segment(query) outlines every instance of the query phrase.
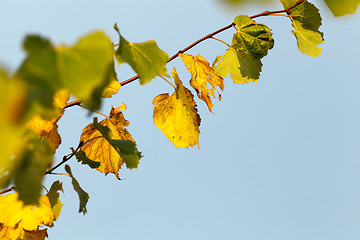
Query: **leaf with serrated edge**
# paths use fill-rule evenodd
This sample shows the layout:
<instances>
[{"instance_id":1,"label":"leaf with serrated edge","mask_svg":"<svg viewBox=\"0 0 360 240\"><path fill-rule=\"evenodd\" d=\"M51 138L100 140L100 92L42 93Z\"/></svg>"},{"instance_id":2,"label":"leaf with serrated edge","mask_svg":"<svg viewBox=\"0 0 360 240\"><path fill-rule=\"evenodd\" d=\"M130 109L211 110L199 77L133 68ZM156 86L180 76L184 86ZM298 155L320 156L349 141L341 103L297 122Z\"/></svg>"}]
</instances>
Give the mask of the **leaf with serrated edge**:
<instances>
[{"instance_id":1,"label":"leaf with serrated edge","mask_svg":"<svg viewBox=\"0 0 360 240\"><path fill-rule=\"evenodd\" d=\"M126 155L122 155L121 147L116 147L117 144L122 144L122 142L114 142L114 140L129 140L135 142L125 127L129 125L129 122L124 118L123 113L119 110L125 108L121 105L123 107L116 108L112 108L110 112L109 117L103 120L95 127L93 123L84 128L80 139L85 143L80 149L85 152L86 156L93 161L100 162L100 167L97 168L98 171L105 173L105 175L112 173L119 179L118 171L127 160ZM139 160L141 155L134 147L133 155ZM128 162L134 162L130 158ZM133 168L134 164L128 164Z\"/></svg>"},{"instance_id":2,"label":"leaf with serrated edge","mask_svg":"<svg viewBox=\"0 0 360 240\"><path fill-rule=\"evenodd\" d=\"M66 164L65 167L66 172L69 174L72 179L72 184L74 189L77 193L79 197L79 214L81 211L85 215L87 212L86 206L89 198L89 194L83 190L80 186L80 185L73 175L71 171L71 170L70 166Z\"/></svg>"},{"instance_id":3,"label":"leaf with serrated edge","mask_svg":"<svg viewBox=\"0 0 360 240\"><path fill-rule=\"evenodd\" d=\"M223 79L215 74L213 69L209 65L206 59L205 59L199 55L195 57L191 55L185 54L179 54L179 56L183 61L191 75L190 85L196 90L198 97L206 103L210 112L212 111L213 104L211 100L210 95L215 97L215 90L218 94L218 99L221 100L221 96L216 88L217 87L224 91L224 86ZM210 84L211 88L208 86Z\"/></svg>"},{"instance_id":4,"label":"leaf with serrated edge","mask_svg":"<svg viewBox=\"0 0 360 240\"><path fill-rule=\"evenodd\" d=\"M15 193L3 195L0 196L0 235L1 239L24 239L27 230L35 234L39 231L39 227L48 226L52 226L55 216L52 210L51 205L49 199L46 195L42 195L39 200L39 206L33 205L24 206L23 202L18 200L18 194L16 191Z\"/></svg>"},{"instance_id":5,"label":"leaf with serrated edge","mask_svg":"<svg viewBox=\"0 0 360 240\"><path fill-rule=\"evenodd\" d=\"M213 64L214 73L224 78L230 73L230 77L232 78L235 83L242 83L242 84L250 82L257 82L259 78L261 70L262 64L260 59L254 58L249 54L244 51L238 50L231 46L223 55L216 58Z\"/></svg>"},{"instance_id":6,"label":"leaf with serrated edge","mask_svg":"<svg viewBox=\"0 0 360 240\"><path fill-rule=\"evenodd\" d=\"M157 76L163 75L164 76L168 76L166 68L166 64L169 58L168 54L160 49L157 45L155 41L151 40L143 43L136 43L128 42L120 33L118 28L115 23L114 29L119 33L120 39L119 47L116 52L115 56L119 64L127 62L132 68L139 76L140 83L143 85L150 81Z\"/></svg>"},{"instance_id":7,"label":"leaf with serrated edge","mask_svg":"<svg viewBox=\"0 0 360 240\"><path fill-rule=\"evenodd\" d=\"M304 0L304 2L295 7L290 10L290 17L295 31L292 31L297 40L297 44L299 49L302 54L306 54L312 57L316 57L322 53L322 49L316 46L323 43L323 33L318 30L321 25L321 17L317 8L312 4ZM288 8L294 5L298 1L294 0L281 0L282 5L283 4L284 8Z\"/></svg>"},{"instance_id":8,"label":"leaf with serrated edge","mask_svg":"<svg viewBox=\"0 0 360 240\"><path fill-rule=\"evenodd\" d=\"M237 27L237 31L234 35L232 43L232 46L248 53L255 58L260 59L268 54L268 50L272 49L274 45L274 41L272 37L272 34L269 28L265 25L251 20L248 16L244 15L240 15L234 18L234 22Z\"/></svg>"},{"instance_id":9,"label":"leaf with serrated edge","mask_svg":"<svg viewBox=\"0 0 360 240\"><path fill-rule=\"evenodd\" d=\"M199 143L199 135L200 117L197 112L196 105L192 93L186 88L183 85L177 74L176 70L174 67L172 74L176 84L175 92L170 97L167 93L158 95L153 101L153 117L154 123L177 148L187 148Z\"/></svg>"}]
</instances>

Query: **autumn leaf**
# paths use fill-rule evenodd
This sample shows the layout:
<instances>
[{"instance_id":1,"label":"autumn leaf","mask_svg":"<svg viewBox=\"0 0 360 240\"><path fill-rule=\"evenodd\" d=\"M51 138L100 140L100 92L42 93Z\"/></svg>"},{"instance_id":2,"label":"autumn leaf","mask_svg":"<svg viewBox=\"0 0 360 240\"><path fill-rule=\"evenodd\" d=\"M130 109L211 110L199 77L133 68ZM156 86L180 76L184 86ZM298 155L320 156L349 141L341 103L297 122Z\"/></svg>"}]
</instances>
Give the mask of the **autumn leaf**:
<instances>
[{"instance_id":1,"label":"autumn leaf","mask_svg":"<svg viewBox=\"0 0 360 240\"><path fill-rule=\"evenodd\" d=\"M348 14L354 14L360 3L360 0L325 0L325 2L329 8L336 17L341 16Z\"/></svg>"},{"instance_id":2,"label":"autumn leaf","mask_svg":"<svg viewBox=\"0 0 360 240\"><path fill-rule=\"evenodd\" d=\"M153 101L153 117L154 123L177 148L187 148L199 143L199 135L200 117L197 112L196 104L192 93L186 88L183 85L179 78L175 68L174 67L172 74L176 84L175 92L170 97L168 93L158 95Z\"/></svg>"},{"instance_id":3,"label":"autumn leaf","mask_svg":"<svg viewBox=\"0 0 360 240\"><path fill-rule=\"evenodd\" d=\"M123 113L118 109L123 109L123 105L119 108L112 108L109 117L97 123L94 118L94 123L89 125L82 130L81 140L84 144L81 149L89 159L100 163L100 167L97 168L98 171L102 172L106 175L109 173L114 173L117 178L120 179L118 173L119 170L124 163L128 164L127 159L129 162L129 168L137 167L136 161L138 164L141 155L137 150L135 146L135 142L125 127L129 125L129 122L124 118ZM128 151L125 155L125 149L121 150L122 146L127 145L126 141L123 140L128 140L134 143L131 147L132 153L130 158Z\"/></svg>"},{"instance_id":4,"label":"autumn leaf","mask_svg":"<svg viewBox=\"0 0 360 240\"><path fill-rule=\"evenodd\" d=\"M110 98L111 97L115 94L117 93L121 86L119 82L117 80L113 80L104 90L102 94L102 97L106 98Z\"/></svg>"},{"instance_id":5,"label":"autumn leaf","mask_svg":"<svg viewBox=\"0 0 360 240\"><path fill-rule=\"evenodd\" d=\"M179 56L183 61L191 75L190 85L196 90L198 97L206 103L210 112L212 111L213 104L211 100L210 95L215 97L215 90L218 94L218 99L221 100L221 96L216 87L218 87L222 90L224 90L224 84L222 78L215 74L214 70L210 66L206 59L205 59L199 55L195 57L191 55L185 54L179 54Z\"/></svg>"},{"instance_id":6,"label":"autumn leaf","mask_svg":"<svg viewBox=\"0 0 360 240\"><path fill-rule=\"evenodd\" d=\"M33 116L27 124L27 127L37 133L40 139L45 138L48 142L49 145L54 153L58 147L61 143L61 138L58 132L58 127L57 123L62 116L64 112L63 108L65 107L68 100L70 96L69 90L63 89L65 90L60 90L55 93L53 102L54 106L59 109L59 115L55 117L50 120L45 120L39 115Z\"/></svg>"},{"instance_id":7,"label":"autumn leaf","mask_svg":"<svg viewBox=\"0 0 360 240\"><path fill-rule=\"evenodd\" d=\"M36 239L45 239L41 236L47 237L46 230L40 230L39 227L48 226L52 226L55 216L52 210L51 205L49 199L46 195L42 195L39 200L39 206L32 205L24 206L22 201L18 201L18 193L9 194L0 196L0 235L1 239L31 239L30 236L39 237Z\"/></svg>"}]
</instances>

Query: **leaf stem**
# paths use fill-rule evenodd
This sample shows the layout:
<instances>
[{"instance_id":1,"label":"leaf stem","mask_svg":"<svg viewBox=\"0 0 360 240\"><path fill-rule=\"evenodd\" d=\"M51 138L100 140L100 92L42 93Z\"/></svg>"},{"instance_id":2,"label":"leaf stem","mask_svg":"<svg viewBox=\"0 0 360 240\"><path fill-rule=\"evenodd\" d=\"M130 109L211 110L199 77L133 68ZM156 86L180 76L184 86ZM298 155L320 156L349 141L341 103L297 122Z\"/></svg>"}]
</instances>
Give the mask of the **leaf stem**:
<instances>
[{"instance_id":1,"label":"leaf stem","mask_svg":"<svg viewBox=\"0 0 360 240\"><path fill-rule=\"evenodd\" d=\"M227 43L226 42L214 37L212 37L212 39L216 40L226 45L230 48L230 45Z\"/></svg>"},{"instance_id":2,"label":"leaf stem","mask_svg":"<svg viewBox=\"0 0 360 240\"><path fill-rule=\"evenodd\" d=\"M163 79L168 83L175 89L176 89L176 86L164 77L160 75L161 78Z\"/></svg>"},{"instance_id":3,"label":"leaf stem","mask_svg":"<svg viewBox=\"0 0 360 240\"><path fill-rule=\"evenodd\" d=\"M79 104L79 106L92 112L96 113L105 117L106 118L108 118L108 116L100 112L93 110L92 110L81 104Z\"/></svg>"}]
</instances>

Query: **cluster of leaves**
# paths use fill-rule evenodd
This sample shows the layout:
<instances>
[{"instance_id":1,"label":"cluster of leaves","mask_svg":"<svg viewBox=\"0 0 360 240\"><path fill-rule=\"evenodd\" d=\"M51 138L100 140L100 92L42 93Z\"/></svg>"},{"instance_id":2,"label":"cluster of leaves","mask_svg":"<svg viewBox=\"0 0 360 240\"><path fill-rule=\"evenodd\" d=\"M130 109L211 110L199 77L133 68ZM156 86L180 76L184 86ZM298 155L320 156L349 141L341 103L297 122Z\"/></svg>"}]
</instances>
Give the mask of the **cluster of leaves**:
<instances>
[{"instance_id":1,"label":"cluster of leaves","mask_svg":"<svg viewBox=\"0 0 360 240\"><path fill-rule=\"evenodd\" d=\"M168 54L160 49L155 42L133 43L126 40L120 33L118 26L113 26L120 36L119 44L115 44L102 32L95 32L85 36L72 46L54 45L47 39L34 35L26 37L23 46L27 54L25 59L17 71L11 76L0 70L0 99L3 104L0 107L0 131L2 135L0 146L0 188L4 189L11 185L15 186L0 193L4 194L15 189L16 192L0 196L0 239L44 239L47 235L45 226L52 227L55 220L59 217L62 206L59 197L59 191L63 191L61 182L55 181L46 195L41 195L43 178L47 174L57 174L53 172L74 156L82 163L105 174L112 173L120 180L119 171L123 165L130 169L137 168L142 155L137 148L135 141L126 128L130 123L124 118L125 104L111 109L110 114L100 121L95 117L92 123L85 127L80 137L79 146L75 149L54 167L54 154L61 142L57 124L69 106L80 106L95 112L100 106L103 98L109 98L130 81L119 83L115 70L115 59L118 64L128 63L138 76L131 80L139 79L141 86L159 76L166 80L174 89L173 94L165 93L159 94L153 101L153 122L177 148L187 148L199 144L199 129L201 121L197 108L196 99L191 90L184 85L174 67L171 73L174 83L171 82L166 65L177 56L182 59L190 75L190 87L196 92L197 98L203 101L211 113L213 106L212 97L221 100L221 93L224 89L224 78L229 75L234 82L242 84L259 81L262 65L261 61L275 45L271 30L266 25L253 21L255 17L284 13L291 21L299 50L304 54L315 57L322 53L317 45L323 43L323 34L319 30L321 19L318 9L308 1L280 0L285 10L264 13L250 17L245 15L235 17L234 22L220 31L234 27L235 31L230 44L217 39L229 46L223 55L216 57L211 66L209 62L200 55L194 56L184 53L189 47L170 58ZM74 190L79 194L79 212L87 213L86 206L89 196L81 187L72 172L69 165L65 165L65 173L58 173L70 177ZM213 37L219 30L194 44ZM69 103L70 95L78 99Z\"/></svg>"}]
</instances>

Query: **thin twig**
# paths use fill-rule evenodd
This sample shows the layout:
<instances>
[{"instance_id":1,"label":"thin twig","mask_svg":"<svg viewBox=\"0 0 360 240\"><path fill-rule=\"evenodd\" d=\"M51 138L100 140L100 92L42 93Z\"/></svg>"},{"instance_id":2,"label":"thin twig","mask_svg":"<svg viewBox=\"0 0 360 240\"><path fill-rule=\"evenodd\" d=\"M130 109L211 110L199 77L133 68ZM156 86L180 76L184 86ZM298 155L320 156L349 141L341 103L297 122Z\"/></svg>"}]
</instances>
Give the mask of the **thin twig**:
<instances>
[{"instance_id":1,"label":"thin twig","mask_svg":"<svg viewBox=\"0 0 360 240\"><path fill-rule=\"evenodd\" d=\"M232 27L236 27L236 25L233 21L233 23L205 36L196 41L187 47L179 51L171 57L169 59L167 63L168 63L174 59L177 58L180 53L183 53L189 50L203 41L210 38ZM256 15L250 16L250 19L252 19L263 16L267 16L273 14L287 13L288 15L290 14L290 10L295 7L302 3L305 0L298 0L294 5L288 8L283 10L273 11L265 11L262 13ZM138 79L140 77L137 75L120 83L121 86L125 85Z\"/></svg>"},{"instance_id":2,"label":"thin twig","mask_svg":"<svg viewBox=\"0 0 360 240\"><path fill-rule=\"evenodd\" d=\"M179 51L171 57L169 59L167 62L168 63L178 57L179 54L187 51L200 43L205 40L211 38L216 35L232 27L236 29L236 25L234 22L222 28L201 38L193 43L187 47ZM259 14L254 15L249 17L252 19L264 16L274 15L278 15L282 13L287 13L285 14L290 15L290 10L294 8L300 4L304 2L304 0L298 0L294 5L288 8L283 10L273 11L265 11ZM121 82L120 85L122 86L139 79L138 75L135 76ZM64 109L70 107L81 104L80 100L75 100L75 101L68 103L64 108ZM114 47L118 45L119 44L114 44Z\"/></svg>"},{"instance_id":3,"label":"thin twig","mask_svg":"<svg viewBox=\"0 0 360 240\"><path fill-rule=\"evenodd\" d=\"M79 145L77 147L70 155L64 156L62 161L58 164L52 168L45 172L47 173L44 174L52 174L55 169L56 169L65 163L73 157L80 149L83 145L83 141L80 141Z\"/></svg>"},{"instance_id":4,"label":"thin twig","mask_svg":"<svg viewBox=\"0 0 360 240\"><path fill-rule=\"evenodd\" d=\"M7 193L11 191L15 190L15 187L13 186L8 189L6 189L0 192L0 195L3 194Z\"/></svg>"}]
</instances>

